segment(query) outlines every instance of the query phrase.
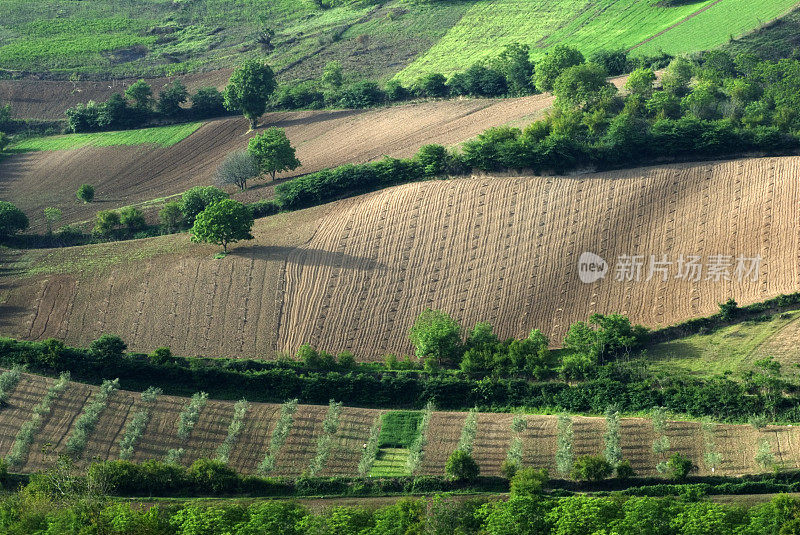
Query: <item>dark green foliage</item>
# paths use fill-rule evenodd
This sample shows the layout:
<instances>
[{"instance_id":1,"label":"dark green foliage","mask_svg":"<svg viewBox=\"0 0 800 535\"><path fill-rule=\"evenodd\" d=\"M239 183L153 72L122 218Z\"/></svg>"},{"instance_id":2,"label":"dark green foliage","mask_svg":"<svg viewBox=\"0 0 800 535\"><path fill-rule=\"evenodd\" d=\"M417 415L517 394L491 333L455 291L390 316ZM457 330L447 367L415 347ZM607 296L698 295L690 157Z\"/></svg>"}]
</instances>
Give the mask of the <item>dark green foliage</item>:
<instances>
[{"instance_id":1,"label":"dark green foliage","mask_svg":"<svg viewBox=\"0 0 800 535\"><path fill-rule=\"evenodd\" d=\"M409 448L419 434L419 426L422 419L422 413L417 411L390 411L383 414L378 442L378 447L401 448Z\"/></svg>"},{"instance_id":2,"label":"dark green foliage","mask_svg":"<svg viewBox=\"0 0 800 535\"><path fill-rule=\"evenodd\" d=\"M433 359L438 366L457 364L460 360L462 348L461 343L461 326L445 312L427 309L419 316L409 331L409 337L415 349L418 358Z\"/></svg>"},{"instance_id":3,"label":"dark green foliage","mask_svg":"<svg viewBox=\"0 0 800 535\"><path fill-rule=\"evenodd\" d=\"M624 460L617 464L615 471L615 476L619 479L623 481L627 480L636 476L635 472L628 460Z\"/></svg>"},{"instance_id":4,"label":"dark green foliage","mask_svg":"<svg viewBox=\"0 0 800 535\"><path fill-rule=\"evenodd\" d=\"M183 193L181 200L180 207L183 214L188 225L192 225L194 223L196 216L208 206L216 202L229 198L228 194L218 188L211 186L196 186Z\"/></svg>"},{"instance_id":5,"label":"dark green foliage","mask_svg":"<svg viewBox=\"0 0 800 535\"><path fill-rule=\"evenodd\" d=\"M421 76L414 84L413 89L414 94L418 96L431 98L448 96L448 89L445 77L439 73L432 73Z\"/></svg>"},{"instance_id":6,"label":"dark green foliage","mask_svg":"<svg viewBox=\"0 0 800 535\"><path fill-rule=\"evenodd\" d=\"M630 320L625 316L617 314L593 314L587 323L579 322L571 326L564 340L564 348L575 353L588 357L594 362L604 363L609 360L625 354L640 346L646 335L646 329L639 325L631 325Z\"/></svg>"},{"instance_id":7,"label":"dark green foliage","mask_svg":"<svg viewBox=\"0 0 800 535\"><path fill-rule=\"evenodd\" d=\"M585 58L578 50L565 45L556 45L539 61L535 65L534 81L536 88L540 91L549 91L553 89L555 81L561 73L570 67L581 64L585 62Z\"/></svg>"},{"instance_id":8,"label":"dark green foliage","mask_svg":"<svg viewBox=\"0 0 800 535\"><path fill-rule=\"evenodd\" d=\"M145 110L149 110L152 105L153 95L151 86L143 80L138 80L126 89L125 93L125 97L133 101L134 107Z\"/></svg>"},{"instance_id":9,"label":"dark green foliage","mask_svg":"<svg viewBox=\"0 0 800 535\"><path fill-rule=\"evenodd\" d=\"M505 76L501 73L480 63L474 64L464 72L455 74L447 84L451 95L461 95L481 97L493 97L505 95L508 91L507 82Z\"/></svg>"},{"instance_id":10,"label":"dark green foliage","mask_svg":"<svg viewBox=\"0 0 800 535\"><path fill-rule=\"evenodd\" d=\"M340 92L338 104L342 107L349 108L366 108L376 106L383 103L386 99L386 95L377 83L372 81L362 81L347 87Z\"/></svg>"},{"instance_id":11,"label":"dark green foliage","mask_svg":"<svg viewBox=\"0 0 800 535\"><path fill-rule=\"evenodd\" d=\"M126 226L129 231L133 233L146 227L146 222L143 213L138 209L134 207L126 207L119 210L120 224Z\"/></svg>"},{"instance_id":12,"label":"dark green foliage","mask_svg":"<svg viewBox=\"0 0 800 535\"><path fill-rule=\"evenodd\" d=\"M546 484L548 483L549 477L547 470L543 469L537 469L530 467L526 467L517 470L511 479L510 484L510 490L512 497L519 496L531 496L538 495L542 493Z\"/></svg>"},{"instance_id":13,"label":"dark green foliage","mask_svg":"<svg viewBox=\"0 0 800 535\"><path fill-rule=\"evenodd\" d=\"M670 478L679 481L685 480L691 472L697 470L697 466L687 457L679 453L674 453L667 463Z\"/></svg>"},{"instance_id":14,"label":"dark green foliage","mask_svg":"<svg viewBox=\"0 0 800 535\"><path fill-rule=\"evenodd\" d=\"M719 303L719 316L722 321L731 321L738 315L739 309L737 302L731 298L724 303Z\"/></svg>"},{"instance_id":15,"label":"dark green foliage","mask_svg":"<svg viewBox=\"0 0 800 535\"><path fill-rule=\"evenodd\" d=\"M434 177L444 173L447 166L447 158L448 154L446 148L440 145L431 144L422 146L415 157L422 167L424 175L428 177Z\"/></svg>"},{"instance_id":16,"label":"dark green foliage","mask_svg":"<svg viewBox=\"0 0 800 535\"><path fill-rule=\"evenodd\" d=\"M183 111L180 105L187 101L188 97L188 91L183 83L179 80L175 80L163 89L159 95L157 109L163 115L169 117L178 117Z\"/></svg>"},{"instance_id":17,"label":"dark green foliage","mask_svg":"<svg viewBox=\"0 0 800 535\"><path fill-rule=\"evenodd\" d=\"M296 158L295 150L283 129L272 127L250 139L247 150L255 165L257 170L269 174L274 181L278 172L293 170L300 166L300 161ZM241 165L238 167L248 167Z\"/></svg>"},{"instance_id":18,"label":"dark green foliage","mask_svg":"<svg viewBox=\"0 0 800 535\"><path fill-rule=\"evenodd\" d=\"M5 201L0 201L0 238L6 238L11 236L16 233L27 229L29 225L29 221L26 215L12 203Z\"/></svg>"},{"instance_id":19,"label":"dark green foliage","mask_svg":"<svg viewBox=\"0 0 800 535\"><path fill-rule=\"evenodd\" d=\"M465 451L459 449L454 451L448 459L445 468L445 473L448 478L455 481L472 481L478 477L480 470L477 463L470 454Z\"/></svg>"},{"instance_id":20,"label":"dark green foliage","mask_svg":"<svg viewBox=\"0 0 800 535\"><path fill-rule=\"evenodd\" d=\"M162 227L167 233L175 232L183 227L184 219L184 214L181 208L181 203L175 202L174 201L165 204L159 212L159 220Z\"/></svg>"},{"instance_id":21,"label":"dark green foliage","mask_svg":"<svg viewBox=\"0 0 800 535\"><path fill-rule=\"evenodd\" d=\"M77 198L85 203L88 203L93 201L95 194L95 190L93 186L89 184L82 184L78 189L76 193Z\"/></svg>"},{"instance_id":22,"label":"dark green foliage","mask_svg":"<svg viewBox=\"0 0 800 535\"><path fill-rule=\"evenodd\" d=\"M614 469L610 463L602 456L584 455L575 459L570 475L573 479L583 481L590 481L595 482L600 481L608 477L613 473Z\"/></svg>"},{"instance_id":23,"label":"dark green foliage","mask_svg":"<svg viewBox=\"0 0 800 535\"><path fill-rule=\"evenodd\" d=\"M267 102L277 86L272 68L257 60L247 60L234 71L225 90L224 97L225 106L229 110L239 110L250 122L251 129L256 128L258 119L266 110Z\"/></svg>"},{"instance_id":24,"label":"dark green foliage","mask_svg":"<svg viewBox=\"0 0 800 535\"><path fill-rule=\"evenodd\" d=\"M317 89L313 82L304 82L293 85L280 86L273 96L271 102L272 107L280 109L319 109L325 106L325 97L323 93Z\"/></svg>"},{"instance_id":25,"label":"dark green foliage","mask_svg":"<svg viewBox=\"0 0 800 535\"><path fill-rule=\"evenodd\" d=\"M232 199L225 199L208 206L198 214L191 229L192 241L222 245L225 252L227 252L227 245L242 240L249 240L254 238L250 232L255 221L250 208Z\"/></svg>"},{"instance_id":26,"label":"dark green foliage","mask_svg":"<svg viewBox=\"0 0 800 535\"><path fill-rule=\"evenodd\" d=\"M191 113L196 118L207 118L220 116L226 114L224 102L224 96L215 87L204 87L199 89L191 97Z\"/></svg>"},{"instance_id":27,"label":"dark green foliage","mask_svg":"<svg viewBox=\"0 0 800 535\"><path fill-rule=\"evenodd\" d=\"M104 334L96 340L91 343L89 350L94 358L99 362L106 365L112 365L119 361L123 357L124 353L127 349L127 345L119 336L108 334Z\"/></svg>"},{"instance_id":28,"label":"dark green foliage","mask_svg":"<svg viewBox=\"0 0 800 535\"><path fill-rule=\"evenodd\" d=\"M97 212L92 233L95 237L106 238L111 236L120 224L120 213L113 210L105 210Z\"/></svg>"}]
</instances>

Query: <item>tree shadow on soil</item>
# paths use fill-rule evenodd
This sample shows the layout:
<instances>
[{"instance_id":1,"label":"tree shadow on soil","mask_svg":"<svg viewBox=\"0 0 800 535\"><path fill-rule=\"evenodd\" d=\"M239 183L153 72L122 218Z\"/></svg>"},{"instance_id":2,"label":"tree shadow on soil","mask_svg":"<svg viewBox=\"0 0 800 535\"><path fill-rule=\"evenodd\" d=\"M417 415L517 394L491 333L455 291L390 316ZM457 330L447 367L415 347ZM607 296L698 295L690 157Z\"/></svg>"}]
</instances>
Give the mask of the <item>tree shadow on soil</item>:
<instances>
[{"instance_id":1,"label":"tree shadow on soil","mask_svg":"<svg viewBox=\"0 0 800 535\"><path fill-rule=\"evenodd\" d=\"M252 256L260 260L288 261L293 263L310 266L318 265L338 267L351 270L384 270L386 265L373 259L318 249L302 249L294 247L263 245L243 245L231 250L229 255L234 256L248 257Z\"/></svg>"}]
</instances>

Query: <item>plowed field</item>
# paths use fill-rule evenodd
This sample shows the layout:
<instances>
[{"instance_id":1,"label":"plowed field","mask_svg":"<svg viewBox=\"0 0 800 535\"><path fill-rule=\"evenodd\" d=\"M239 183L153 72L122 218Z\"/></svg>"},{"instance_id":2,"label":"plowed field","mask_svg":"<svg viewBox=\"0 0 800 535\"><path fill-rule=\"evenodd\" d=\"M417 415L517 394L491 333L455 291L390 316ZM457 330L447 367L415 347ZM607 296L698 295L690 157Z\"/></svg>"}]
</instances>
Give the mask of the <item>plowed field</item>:
<instances>
[{"instance_id":1,"label":"plowed field","mask_svg":"<svg viewBox=\"0 0 800 535\"><path fill-rule=\"evenodd\" d=\"M153 407L150 421L134 452L134 460L163 459L170 448L185 448L181 463L189 464L199 457L214 457L216 449L225 438L227 426L233 413L233 402L210 401L201 412L199 420L187 442L177 437L178 416L189 399L161 395ZM724 457L715 474L737 475L762 471L754 461L758 440L768 440L776 462L787 468L800 468L800 429L789 426L771 426L759 431L743 425L718 425L714 433L717 450ZM52 413L44 419L22 471L31 472L47 466L62 451L76 419L97 388L72 382L54 404ZM343 407L328 459L320 475L354 476L372 425L381 410ZM307 469L315 454L327 406L299 405L288 439L278 454L273 475L298 475ZM142 402L138 393L116 391L111 396L79 462L82 466L96 459L116 459L119 455L119 442L130 419ZM253 474L269 446L270 437L279 413L279 404L251 404L242 430L231 452L229 464L240 472ZM478 417L477 433L473 445L473 454L484 475L499 475L500 464L505 460L512 435L510 414L480 413ZM8 405L0 410L0 457L8 454L19 427L30 418L32 406L39 402L52 380L26 374L11 394ZM456 447L466 414L454 412L433 412L420 474L443 474L446 460ZM521 434L524 465L547 468L555 475L556 416L527 415L528 429ZM650 420L624 417L621 422L621 442L624 455L639 475L654 475L658 460L652 452L652 442L656 438ZM699 422L669 421L665 431L671 443L670 453L681 452L699 464L701 476L710 472L703 462L705 444ZM601 418L573 417L574 455L598 454L602 453L605 420ZM45 445L50 453L41 453Z\"/></svg>"},{"instance_id":2,"label":"plowed field","mask_svg":"<svg viewBox=\"0 0 800 535\"><path fill-rule=\"evenodd\" d=\"M595 312L628 314L633 321L656 327L717 311L717 304L731 297L744 304L795 291L800 277L800 217L798 213L800 158L786 157L675 165L571 177L479 178L409 184L312 209L258 220L253 241L239 244L227 259L213 260L214 247L189 244L187 235L23 254L3 251L0 327L5 334L28 339L61 338L73 344L86 344L105 332L120 334L134 349L148 351L165 344L181 355L266 356L277 350L293 353L303 342L331 351L352 350L360 360L382 360L384 354L411 352L407 332L417 315L427 307L446 310L468 328L478 321L490 321L502 337L526 335L532 328L542 329L558 345L569 325ZM606 277L591 284L580 283L578 260L583 252L594 252L609 262ZM617 280L618 256L642 256L639 280ZM736 257L762 257L757 280L738 279L735 272ZM701 257L702 276L697 281L678 277L680 255ZM727 277L708 280L714 255L728 256ZM660 260L668 260L666 281L658 271L648 280L650 257Z\"/></svg>"},{"instance_id":3,"label":"plowed field","mask_svg":"<svg viewBox=\"0 0 800 535\"><path fill-rule=\"evenodd\" d=\"M111 209L180 193L195 185L209 185L221 160L231 152L245 148L250 136L246 119L232 118L210 121L179 144L166 148L149 145L110 147L84 147L72 150L26 153L15 155L0 162L0 198L14 203L29 215L34 229L44 229L43 209L53 205L63 210L64 224L92 219L98 210ZM425 143L456 145L491 127L507 123L526 124L552 105L551 96L539 95L517 99L487 100L458 100L413 104L370 110L314 111L271 113L264 116L261 125L284 128L296 149L303 166L283 178L349 163L362 163L388 156L409 157ZM247 202L272 196L272 184L262 181L237 198ZM95 203L81 204L75 197L75 192L82 183L92 183L96 189Z\"/></svg>"}]
</instances>

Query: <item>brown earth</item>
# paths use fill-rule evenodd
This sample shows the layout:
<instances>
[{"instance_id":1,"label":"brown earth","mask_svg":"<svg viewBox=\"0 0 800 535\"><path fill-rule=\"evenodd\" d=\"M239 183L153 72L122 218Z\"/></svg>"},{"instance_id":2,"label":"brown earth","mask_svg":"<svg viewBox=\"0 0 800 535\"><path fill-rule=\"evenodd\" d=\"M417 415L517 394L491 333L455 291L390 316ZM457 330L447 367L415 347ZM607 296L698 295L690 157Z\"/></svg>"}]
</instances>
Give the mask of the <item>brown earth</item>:
<instances>
[{"instance_id":1,"label":"brown earth","mask_svg":"<svg viewBox=\"0 0 800 535\"><path fill-rule=\"evenodd\" d=\"M54 206L62 210L64 224L90 220L100 209L112 209L181 193L193 186L212 184L214 171L228 153L246 148L249 137L247 121L240 118L211 120L182 142L168 148L147 145L120 147L85 147L72 150L18 154L0 162L0 198L12 202L29 215L34 229L43 230L44 222L40 215L45 207ZM410 157L425 143L456 145L493 126L506 123L525 124L551 106L551 98L542 95L517 99L495 100L456 100L413 104L369 110L311 111L271 113L264 116L261 125L284 128L296 149L303 166L293 172L279 175L284 178L350 163L363 163L387 156ZM243 194L236 195L242 202L272 197L272 183L262 181ZM82 183L92 183L96 189L95 203L85 204L75 199L75 192Z\"/></svg>"},{"instance_id":2,"label":"brown earth","mask_svg":"<svg viewBox=\"0 0 800 535\"><path fill-rule=\"evenodd\" d=\"M97 81L57 81L28 77L20 80L0 80L0 103L11 104L14 118L24 119L55 120L64 119L64 112L69 108L89 101L104 102L114 93L122 93L138 79L124 79ZM201 87L212 86L221 89L226 86L232 70L224 69L209 72L163 78L149 78L145 79L153 88L154 94L158 95L163 87L175 80L181 80L192 93Z\"/></svg>"},{"instance_id":3,"label":"brown earth","mask_svg":"<svg viewBox=\"0 0 800 535\"><path fill-rule=\"evenodd\" d=\"M594 313L622 313L647 326L660 326L715 312L718 304L733 296L743 305L797 290L800 251L798 174L800 157L784 157L673 165L569 177L474 178L408 184L328 205L258 220L253 241L240 243L226 259L214 260L215 247L190 244L186 235L46 251L0 251L0 327L5 334L26 339L61 338L72 344L86 344L106 332L120 334L134 350L149 351L164 344L183 355L263 357L278 351L293 353L304 342L332 352L351 350L361 361L380 361L386 353L410 353L407 331L425 307L447 311L468 328L480 321L490 321L500 336L524 336L533 328L542 329L557 346L569 325ZM650 254L676 263L680 255L700 255L706 264L714 254L763 258L758 281L738 280L730 267L730 280L676 280L677 266L672 264L668 280L647 279ZM607 277L590 285L578 282L578 257L586 250L600 255L610 264ZM645 255L640 281L617 281L613 266L620 255Z\"/></svg>"},{"instance_id":4,"label":"brown earth","mask_svg":"<svg viewBox=\"0 0 800 535\"><path fill-rule=\"evenodd\" d=\"M187 398L160 396L155 403L143 437L136 447L134 459L140 462L149 459L163 460L170 448L185 447L181 463L190 464L199 457L214 457L216 450L226 437L228 424L233 413L233 402L209 400L187 442L176 437L178 416L188 402ZM719 424L714 433L716 449L724 457L716 475L737 475L762 472L754 460L758 440L767 439L777 464L790 469L800 468L800 429L790 426L769 426L760 431L748 426ZM62 452L76 420L98 388L72 382L54 404L52 413L44 419L22 471L28 473L47 467ZM371 426L382 410L344 407L328 460L321 475L355 476ZM119 444L128 423L141 404L140 393L117 391L111 395L79 463L82 467L92 460L116 459L119 455ZM299 405L288 439L277 455L274 475L299 475L307 469L316 452L317 442L327 410L327 406ZM279 414L279 405L252 403L242 430L232 449L229 464L242 473L253 473L268 449L272 430ZM500 475L499 465L505 460L512 435L510 414L480 413L472 452L484 475ZM8 455L19 427L30 418L32 406L39 402L53 380L26 374L11 394L8 405L0 409L0 456ZM434 412L431 419L420 474L441 475L448 457L456 447L466 414L455 412ZM556 416L527 415L528 429L521 434L524 452L523 465L548 469L555 477ZM651 451L656 436L650 421L642 418L622 418L621 435L623 454L640 476L656 475L655 466L660 459ZM698 464L700 476L711 474L704 462L705 442L699 422L669 421L665 430L671 444L670 453L681 452ZM573 420L574 456L603 453L604 418L575 416Z\"/></svg>"}]
</instances>

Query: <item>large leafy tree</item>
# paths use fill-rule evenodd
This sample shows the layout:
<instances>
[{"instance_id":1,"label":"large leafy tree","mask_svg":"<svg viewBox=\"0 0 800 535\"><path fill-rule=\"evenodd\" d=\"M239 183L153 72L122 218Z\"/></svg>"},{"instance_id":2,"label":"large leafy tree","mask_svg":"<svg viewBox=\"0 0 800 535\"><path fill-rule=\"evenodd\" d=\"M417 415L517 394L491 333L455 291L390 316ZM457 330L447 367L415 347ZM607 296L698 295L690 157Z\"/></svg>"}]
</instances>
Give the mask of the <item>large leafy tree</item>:
<instances>
[{"instance_id":1,"label":"large leafy tree","mask_svg":"<svg viewBox=\"0 0 800 535\"><path fill-rule=\"evenodd\" d=\"M233 199L225 199L210 205L197 215L191 231L192 235L192 241L217 244L223 246L223 250L227 253L227 245L242 240L253 239L251 232L254 221L251 209Z\"/></svg>"},{"instance_id":2,"label":"large leafy tree","mask_svg":"<svg viewBox=\"0 0 800 535\"><path fill-rule=\"evenodd\" d=\"M461 348L461 326L445 312L426 309L417 319L410 331L410 339L416 350L416 355L421 358L429 357L435 360L437 364L455 363L460 355Z\"/></svg>"},{"instance_id":3,"label":"large leafy tree","mask_svg":"<svg viewBox=\"0 0 800 535\"><path fill-rule=\"evenodd\" d=\"M248 146L248 151L262 172L270 174L273 181L278 172L293 170L301 165L295 154L295 150L283 129L273 127L250 139Z\"/></svg>"},{"instance_id":4,"label":"large leafy tree","mask_svg":"<svg viewBox=\"0 0 800 535\"><path fill-rule=\"evenodd\" d=\"M270 67L257 60L248 60L234 71L224 92L225 106L230 110L239 110L250 122L251 129L255 129L258 124L258 118L266 111L267 101L277 86L274 73Z\"/></svg>"}]
</instances>

